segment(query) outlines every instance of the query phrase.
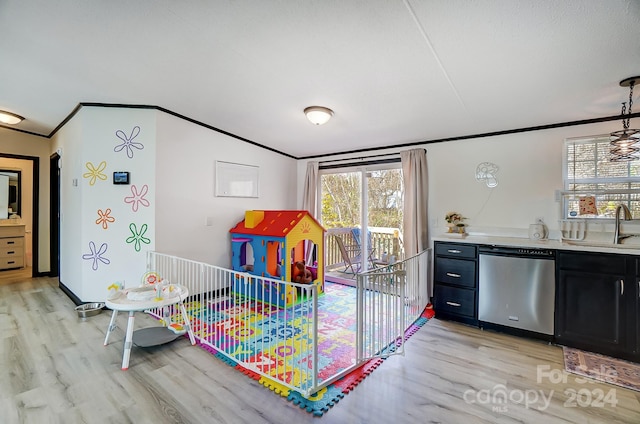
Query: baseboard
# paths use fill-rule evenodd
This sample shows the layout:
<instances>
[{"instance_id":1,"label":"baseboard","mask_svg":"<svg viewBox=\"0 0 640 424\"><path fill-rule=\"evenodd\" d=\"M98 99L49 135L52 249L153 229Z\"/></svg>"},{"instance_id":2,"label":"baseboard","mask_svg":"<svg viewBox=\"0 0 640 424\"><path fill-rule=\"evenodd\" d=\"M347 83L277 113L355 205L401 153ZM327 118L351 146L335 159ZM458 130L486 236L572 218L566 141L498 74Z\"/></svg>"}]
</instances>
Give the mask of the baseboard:
<instances>
[{"instance_id":1,"label":"baseboard","mask_svg":"<svg viewBox=\"0 0 640 424\"><path fill-rule=\"evenodd\" d=\"M60 281L59 282L59 288L77 305L79 305L83 303L75 294Z\"/></svg>"}]
</instances>

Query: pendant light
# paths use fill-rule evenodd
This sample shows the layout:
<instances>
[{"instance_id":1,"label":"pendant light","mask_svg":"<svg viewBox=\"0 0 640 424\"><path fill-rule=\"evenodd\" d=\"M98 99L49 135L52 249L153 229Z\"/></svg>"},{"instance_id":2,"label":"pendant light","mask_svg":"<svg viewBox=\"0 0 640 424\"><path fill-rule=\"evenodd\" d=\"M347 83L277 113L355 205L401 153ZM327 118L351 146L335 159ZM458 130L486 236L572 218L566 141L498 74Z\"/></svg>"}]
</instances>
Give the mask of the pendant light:
<instances>
[{"instance_id":1,"label":"pendant light","mask_svg":"<svg viewBox=\"0 0 640 424\"><path fill-rule=\"evenodd\" d=\"M623 130L612 132L610 135L610 161L616 162L636 160L640 159L640 149L639 145L640 139L640 129L629 129L630 117L632 113L633 95L633 89L636 82L640 82L640 76L637 76L625 79L620 82L620 86L625 87L629 87L629 101L628 114L626 108L626 102L622 102L622 107L621 116L623 116Z\"/></svg>"}]
</instances>

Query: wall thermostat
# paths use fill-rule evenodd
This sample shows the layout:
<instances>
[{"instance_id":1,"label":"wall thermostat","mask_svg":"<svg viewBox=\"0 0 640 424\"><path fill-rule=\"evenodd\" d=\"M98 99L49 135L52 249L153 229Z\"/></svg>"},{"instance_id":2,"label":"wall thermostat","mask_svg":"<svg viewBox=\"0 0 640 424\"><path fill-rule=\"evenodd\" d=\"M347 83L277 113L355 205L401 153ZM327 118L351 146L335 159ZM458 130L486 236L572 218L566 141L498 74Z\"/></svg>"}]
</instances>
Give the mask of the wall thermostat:
<instances>
[{"instance_id":1,"label":"wall thermostat","mask_svg":"<svg viewBox=\"0 0 640 424\"><path fill-rule=\"evenodd\" d=\"M113 172L113 184L129 184L130 180L130 176L129 172L126 172L121 171L117 172Z\"/></svg>"}]
</instances>

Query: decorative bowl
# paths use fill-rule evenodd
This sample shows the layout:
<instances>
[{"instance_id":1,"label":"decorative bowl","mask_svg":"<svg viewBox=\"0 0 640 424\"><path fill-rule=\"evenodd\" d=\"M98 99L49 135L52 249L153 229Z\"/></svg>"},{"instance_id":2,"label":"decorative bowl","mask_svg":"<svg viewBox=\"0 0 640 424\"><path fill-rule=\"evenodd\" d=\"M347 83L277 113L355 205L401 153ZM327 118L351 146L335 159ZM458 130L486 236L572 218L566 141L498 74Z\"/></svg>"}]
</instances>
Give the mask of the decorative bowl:
<instances>
[{"instance_id":1,"label":"decorative bowl","mask_svg":"<svg viewBox=\"0 0 640 424\"><path fill-rule=\"evenodd\" d=\"M80 305L75 308L79 318L85 319L85 318L97 315L101 313L102 309L106 304L99 302L94 303L89 303Z\"/></svg>"}]
</instances>

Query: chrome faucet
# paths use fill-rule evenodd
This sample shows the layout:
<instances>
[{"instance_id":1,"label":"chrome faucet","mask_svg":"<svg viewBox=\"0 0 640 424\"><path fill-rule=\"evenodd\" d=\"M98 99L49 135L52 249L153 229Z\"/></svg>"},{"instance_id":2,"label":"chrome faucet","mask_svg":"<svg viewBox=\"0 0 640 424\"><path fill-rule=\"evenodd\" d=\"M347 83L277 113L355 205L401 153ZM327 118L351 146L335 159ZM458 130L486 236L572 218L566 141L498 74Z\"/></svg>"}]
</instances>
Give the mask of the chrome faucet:
<instances>
[{"instance_id":1,"label":"chrome faucet","mask_svg":"<svg viewBox=\"0 0 640 424\"><path fill-rule=\"evenodd\" d=\"M616 206L615 212L615 225L614 240L614 244L620 244L621 240L628 238L633 236L631 235L620 235L620 210L622 209L624 214L623 219L626 220L632 220L632 216L630 211L628 207L621 203Z\"/></svg>"}]
</instances>

